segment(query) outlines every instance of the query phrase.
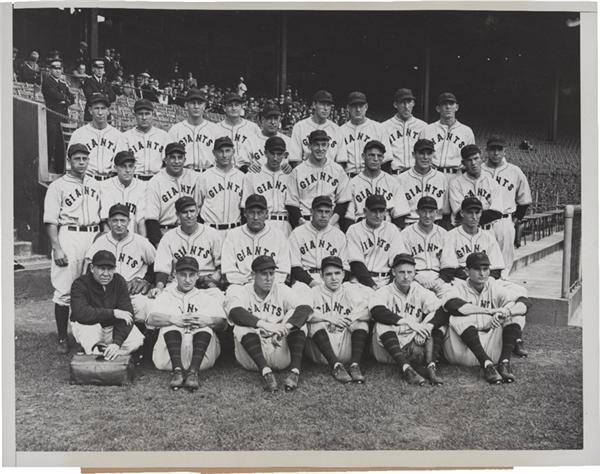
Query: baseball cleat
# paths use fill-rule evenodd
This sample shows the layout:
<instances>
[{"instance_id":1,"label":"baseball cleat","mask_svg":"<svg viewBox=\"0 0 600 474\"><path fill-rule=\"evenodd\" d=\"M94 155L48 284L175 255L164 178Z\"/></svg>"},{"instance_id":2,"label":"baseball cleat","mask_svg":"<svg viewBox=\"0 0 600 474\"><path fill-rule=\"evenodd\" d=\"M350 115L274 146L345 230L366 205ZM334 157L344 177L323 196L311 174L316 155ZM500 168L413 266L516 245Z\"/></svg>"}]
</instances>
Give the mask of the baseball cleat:
<instances>
[{"instance_id":1,"label":"baseball cleat","mask_svg":"<svg viewBox=\"0 0 600 474\"><path fill-rule=\"evenodd\" d=\"M298 387L299 374L298 374L294 372L290 371L284 380L284 388L286 392L289 392L294 390Z\"/></svg>"},{"instance_id":2,"label":"baseball cleat","mask_svg":"<svg viewBox=\"0 0 600 474\"><path fill-rule=\"evenodd\" d=\"M511 371L510 362L500 362L497 367L498 372L501 376L504 382L507 383L511 383L515 381L515 377Z\"/></svg>"},{"instance_id":3,"label":"baseball cleat","mask_svg":"<svg viewBox=\"0 0 600 474\"><path fill-rule=\"evenodd\" d=\"M278 391L279 387L278 386L277 381L273 372L268 372L262 376L265 384L265 390L269 391L270 392L274 392Z\"/></svg>"},{"instance_id":4,"label":"baseball cleat","mask_svg":"<svg viewBox=\"0 0 600 474\"><path fill-rule=\"evenodd\" d=\"M357 383L361 384L365 382L365 377L364 377L358 364L355 363L350 366L348 371L353 381Z\"/></svg>"},{"instance_id":5,"label":"baseball cleat","mask_svg":"<svg viewBox=\"0 0 600 474\"><path fill-rule=\"evenodd\" d=\"M172 371L171 379L169 385L170 388L175 391L182 387L184 384L184 377L183 372L181 368L177 368Z\"/></svg>"},{"instance_id":6,"label":"baseball cleat","mask_svg":"<svg viewBox=\"0 0 600 474\"><path fill-rule=\"evenodd\" d=\"M524 348L523 341L520 339L518 339L515 344L513 351L513 353L519 357L528 357L528 353Z\"/></svg>"},{"instance_id":7,"label":"baseball cleat","mask_svg":"<svg viewBox=\"0 0 600 474\"><path fill-rule=\"evenodd\" d=\"M431 385L443 385L443 381L437 377L436 371L436 367L435 365L431 365L426 368L427 375L429 379Z\"/></svg>"},{"instance_id":8,"label":"baseball cleat","mask_svg":"<svg viewBox=\"0 0 600 474\"><path fill-rule=\"evenodd\" d=\"M353 380L349 373L346 370L344 366L340 363L336 363L333 368L332 370L332 374L334 378L338 381L342 383L348 383L352 381Z\"/></svg>"},{"instance_id":9,"label":"baseball cleat","mask_svg":"<svg viewBox=\"0 0 600 474\"><path fill-rule=\"evenodd\" d=\"M198 389L199 387L199 381L198 372L194 370L190 370L187 375L184 382L183 386L190 391L194 391Z\"/></svg>"},{"instance_id":10,"label":"baseball cleat","mask_svg":"<svg viewBox=\"0 0 600 474\"><path fill-rule=\"evenodd\" d=\"M409 366L404 372L404 377L407 382L412 385L416 385L423 386L426 380L411 367Z\"/></svg>"},{"instance_id":11,"label":"baseball cleat","mask_svg":"<svg viewBox=\"0 0 600 474\"><path fill-rule=\"evenodd\" d=\"M498 384L502 383L503 379L501 375L498 372L493 364L491 364L484 368L484 376L487 382L491 384Z\"/></svg>"},{"instance_id":12,"label":"baseball cleat","mask_svg":"<svg viewBox=\"0 0 600 474\"><path fill-rule=\"evenodd\" d=\"M57 343L57 352L58 354L62 354L64 355L69 353L69 349L68 340L66 339L59 339Z\"/></svg>"}]
</instances>

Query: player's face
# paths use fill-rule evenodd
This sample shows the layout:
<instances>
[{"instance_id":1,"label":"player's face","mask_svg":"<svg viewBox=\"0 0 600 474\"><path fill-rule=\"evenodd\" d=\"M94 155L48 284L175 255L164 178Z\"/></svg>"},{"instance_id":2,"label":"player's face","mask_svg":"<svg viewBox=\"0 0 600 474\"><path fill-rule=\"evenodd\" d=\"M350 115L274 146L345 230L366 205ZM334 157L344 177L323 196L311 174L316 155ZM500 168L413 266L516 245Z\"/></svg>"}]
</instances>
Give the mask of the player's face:
<instances>
[{"instance_id":1,"label":"player's face","mask_svg":"<svg viewBox=\"0 0 600 474\"><path fill-rule=\"evenodd\" d=\"M318 140L309 144L310 150L314 157L317 161L321 161L325 159L329 148L329 140Z\"/></svg>"},{"instance_id":2,"label":"player's face","mask_svg":"<svg viewBox=\"0 0 600 474\"><path fill-rule=\"evenodd\" d=\"M275 275L275 268L270 268L272 269L267 269L258 271L254 273L254 277L255 287L265 292L269 292L273 286Z\"/></svg>"},{"instance_id":3,"label":"player's face","mask_svg":"<svg viewBox=\"0 0 600 474\"><path fill-rule=\"evenodd\" d=\"M322 278L325 285L330 291L335 291L341 287L343 281L344 275L344 271L336 266L326 266L322 271Z\"/></svg>"},{"instance_id":4,"label":"player's face","mask_svg":"<svg viewBox=\"0 0 600 474\"><path fill-rule=\"evenodd\" d=\"M148 130L152 125L152 111L148 110L140 110L135 113L136 123L138 127L142 130Z\"/></svg>"},{"instance_id":5,"label":"player's face","mask_svg":"<svg viewBox=\"0 0 600 474\"><path fill-rule=\"evenodd\" d=\"M244 213L247 223L249 229L254 232L260 232L265 226L265 222L267 217L268 211L264 209L257 207L250 207L252 208L245 209Z\"/></svg>"},{"instance_id":6,"label":"player's face","mask_svg":"<svg viewBox=\"0 0 600 474\"><path fill-rule=\"evenodd\" d=\"M112 233L116 237L120 237L128 232L128 226L130 221L129 217L120 214L116 214L108 219L108 225Z\"/></svg>"},{"instance_id":7,"label":"player's face","mask_svg":"<svg viewBox=\"0 0 600 474\"><path fill-rule=\"evenodd\" d=\"M349 115L352 120L361 121L366 117L366 113L368 109L368 103L360 103L356 104L352 104L347 106Z\"/></svg>"},{"instance_id":8,"label":"player's face","mask_svg":"<svg viewBox=\"0 0 600 474\"><path fill-rule=\"evenodd\" d=\"M242 103L237 101L234 101L229 103L225 105L225 112L228 118L237 118L241 116L242 108Z\"/></svg>"},{"instance_id":9,"label":"player's face","mask_svg":"<svg viewBox=\"0 0 600 474\"><path fill-rule=\"evenodd\" d=\"M376 171L380 169L382 162L384 158L384 154L377 148L370 148L363 153L363 157L365 164L366 168L371 171Z\"/></svg>"},{"instance_id":10,"label":"player's face","mask_svg":"<svg viewBox=\"0 0 600 474\"><path fill-rule=\"evenodd\" d=\"M108 285L112 280L114 276L115 270L115 266L103 265L99 265L97 266L92 264L90 267L92 274L94 278L99 284L104 285Z\"/></svg>"},{"instance_id":11,"label":"player's face","mask_svg":"<svg viewBox=\"0 0 600 474\"><path fill-rule=\"evenodd\" d=\"M166 170L169 174L174 175L180 174L183 170L184 164L186 160L185 154L175 151L166 156L165 161L165 166Z\"/></svg>"},{"instance_id":12,"label":"player's face","mask_svg":"<svg viewBox=\"0 0 600 474\"><path fill-rule=\"evenodd\" d=\"M87 169L89 162L89 155L82 153L77 152L73 154L69 159L70 166L73 173L79 176L83 176Z\"/></svg>"},{"instance_id":13,"label":"player's face","mask_svg":"<svg viewBox=\"0 0 600 474\"><path fill-rule=\"evenodd\" d=\"M234 153L234 148L229 146L224 146L219 149L213 151L215 158L215 162L218 168L227 168L232 162L233 157Z\"/></svg>"},{"instance_id":14,"label":"player's face","mask_svg":"<svg viewBox=\"0 0 600 474\"><path fill-rule=\"evenodd\" d=\"M189 228L193 227L197 223L198 210L197 205L192 205L194 206L189 206L185 208L180 212L178 214L179 221L182 227Z\"/></svg>"},{"instance_id":15,"label":"player's face","mask_svg":"<svg viewBox=\"0 0 600 474\"><path fill-rule=\"evenodd\" d=\"M276 170L280 169L282 161L288 157L288 152L279 150L271 151L265 150L265 154L267 162L267 166L272 170Z\"/></svg>"},{"instance_id":16,"label":"player's face","mask_svg":"<svg viewBox=\"0 0 600 474\"><path fill-rule=\"evenodd\" d=\"M90 107L90 111L92 118L93 122L97 124L103 124L107 122L109 110L104 103L95 103Z\"/></svg>"},{"instance_id":17,"label":"player's face","mask_svg":"<svg viewBox=\"0 0 600 474\"><path fill-rule=\"evenodd\" d=\"M413 156L415 160L415 164L418 169L430 169L431 165L433 159L434 153L428 150L421 150L423 151L413 152Z\"/></svg>"},{"instance_id":18,"label":"player's face","mask_svg":"<svg viewBox=\"0 0 600 474\"><path fill-rule=\"evenodd\" d=\"M487 159L493 164L497 166L501 164L502 161L505 157L505 151L504 147L498 146L494 146L487 148L486 152Z\"/></svg>"},{"instance_id":19,"label":"player's face","mask_svg":"<svg viewBox=\"0 0 600 474\"><path fill-rule=\"evenodd\" d=\"M407 291L415 277L415 266L411 264L407 263L401 263L392 269L392 273L396 284L402 291Z\"/></svg>"},{"instance_id":20,"label":"player's face","mask_svg":"<svg viewBox=\"0 0 600 474\"><path fill-rule=\"evenodd\" d=\"M177 287L179 291L184 292L188 292L194 288L198 279L198 272L193 270L185 269L176 272L175 276L177 281Z\"/></svg>"},{"instance_id":21,"label":"player's face","mask_svg":"<svg viewBox=\"0 0 600 474\"><path fill-rule=\"evenodd\" d=\"M412 112L415 105L415 101L411 99L403 100L399 102L394 102L394 106L396 109L398 114L402 119L407 120L412 116Z\"/></svg>"},{"instance_id":22,"label":"player's face","mask_svg":"<svg viewBox=\"0 0 600 474\"><path fill-rule=\"evenodd\" d=\"M434 222L434 221L437 216L437 210L430 208L421 208L416 211L419 217L419 223L424 226L427 227L431 226Z\"/></svg>"},{"instance_id":23,"label":"player's face","mask_svg":"<svg viewBox=\"0 0 600 474\"><path fill-rule=\"evenodd\" d=\"M186 102L185 104L185 108L190 118L202 118L203 116L206 105L206 102L198 99L194 99Z\"/></svg>"},{"instance_id":24,"label":"player's face","mask_svg":"<svg viewBox=\"0 0 600 474\"><path fill-rule=\"evenodd\" d=\"M116 171L119 179L121 183L126 184L132 181L135 170L135 161L127 161L121 165L115 166Z\"/></svg>"},{"instance_id":25,"label":"player's face","mask_svg":"<svg viewBox=\"0 0 600 474\"><path fill-rule=\"evenodd\" d=\"M276 114L267 117L263 117L261 121L261 126L263 133L267 136L273 136L277 133L280 128L281 124L281 116Z\"/></svg>"},{"instance_id":26,"label":"player's face","mask_svg":"<svg viewBox=\"0 0 600 474\"><path fill-rule=\"evenodd\" d=\"M463 224L468 227L473 228L479 225L479 222L482 214L482 210L478 208L470 208L472 209L463 210L461 211Z\"/></svg>"},{"instance_id":27,"label":"player's face","mask_svg":"<svg viewBox=\"0 0 600 474\"><path fill-rule=\"evenodd\" d=\"M467 173L468 174L475 177L479 177L481 173L481 155L477 153L467 158L462 159L462 163Z\"/></svg>"},{"instance_id":28,"label":"player's face","mask_svg":"<svg viewBox=\"0 0 600 474\"><path fill-rule=\"evenodd\" d=\"M486 283L489 278L490 274L490 266L486 265L483 265L477 268L467 268L468 276L469 280L475 285L482 285Z\"/></svg>"},{"instance_id":29,"label":"player's face","mask_svg":"<svg viewBox=\"0 0 600 474\"><path fill-rule=\"evenodd\" d=\"M365 219L368 225L372 227L378 227L385 219L386 214L386 210L381 208L369 209L366 206L364 210Z\"/></svg>"},{"instance_id":30,"label":"player's face","mask_svg":"<svg viewBox=\"0 0 600 474\"><path fill-rule=\"evenodd\" d=\"M322 120L328 119L331 113L333 105L332 103L324 102L315 102L313 103L316 116Z\"/></svg>"},{"instance_id":31,"label":"player's face","mask_svg":"<svg viewBox=\"0 0 600 474\"><path fill-rule=\"evenodd\" d=\"M436 107L436 111L439 113L441 118L446 119L451 119L455 118L455 115L459 108L458 103L454 102L444 102Z\"/></svg>"},{"instance_id":32,"label":"player's face","mask_svg":"<svg viewBox=\"0 0 600 474\"><path fill-rule=\"evenodd\" d=\"M324 229L328 224L333 212L333 208L326 206L320 206L312 210L312 216L311 221L314 227L318 229Z\"/></svg>"}]
</instances>

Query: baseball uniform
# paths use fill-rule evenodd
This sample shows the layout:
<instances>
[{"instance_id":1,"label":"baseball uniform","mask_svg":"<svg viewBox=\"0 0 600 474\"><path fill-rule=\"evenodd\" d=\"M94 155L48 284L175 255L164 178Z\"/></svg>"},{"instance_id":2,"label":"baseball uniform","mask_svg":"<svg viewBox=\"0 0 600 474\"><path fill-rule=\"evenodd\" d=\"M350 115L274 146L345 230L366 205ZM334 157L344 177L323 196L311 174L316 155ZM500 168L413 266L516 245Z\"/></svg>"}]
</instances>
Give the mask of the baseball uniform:
<instances>
[{"instance_id":1,"label":"baseball uniform","mask_svg":"<svg viewBox=\"0 0 600 474\"><path fill-rule=\"evenodd\" d=\"M361 172L364 168L364 162L362 155L366 143L372 140L377 140L385 144L385 136L382 124L373 120L366 118L364 123L356 125L349 121L340 126L340 132L343 138L347 153L347 164L345 169L349 176L354 176ZM391 160L391 154L388 149L384 155L384 162Z\"/></svg>"},{"instance_id":2,"label":"baseball uniform","mask_svg":"<svg viewBox=\"0 0 600 474\"><path fill-rule=\"evenodd\" d=\"M339 126L329 119L323 124L317 124L311 117L298 121L293 127L292 131L291 144L289 150L289 162L300 162L306 160L310 153L309 140L308 138L311 132L317 130L324 130L331 139L329 143L329 149L327 153L328 161L342 163L347 161L347 152L345 143Z\"/></svg>"},{"instance_id":3,"label":"baseball uniform","mask_svg":"<svg viewBox=\"0 0 600 474\"><path fill-rule=\"evenodd\" d=\"M147 197L146 195L147 183L134 177L130 184L126 187L122 184L117 176L116 176L100 183L101 203L101 211L100 216L102 220L108 219L108 212L111 207L117 203L124 204L129 209L130 215L130 220L128 228L130 234L137 232L138 225L144 221L144 217Z\"/></svg>"},{"instance_id":4,"label":"baseball uniform","mask_svg":"<svg viewBox=\"0 0 600 474\"><path fill-rule=\"evenodd\" d=\"M346 216L347 218L357 221L364 218L364 213L365 201L369 195L377 194L381 195L385 198L387 205L387 209L392 218L408 215L410 211L406 196L396 178L385 172L381 171L379 175L373 178L368 176L363 172L354 177L350 181L350 191L352 198ZM390 218L387 214L386 220Z\"/></svg>"},{"instance_id":5,"label":"baseball uniform","mask_svg":"<svg viewBox=\"0 0 600 474\"><path fill-rule=\"evenodd\" d=\"M180 143L185 146L186 156L186 167L191 168L197 171L201 171L214 166L213 144L216 139L221 136L217 125L205 119L199 125L195 126L189 123L187 119L173 125L170 129L168 133L172 140Z\"/></svg>"},{"instance_id":6,"label":"baseball uniform","mask_svg":"<svg viewBox=\"0 0 600 474\"><path fill-rule=\"evenodd\" d=\"M159 172L162 168L166 145L172 141L168 133L161 129L153 126L146 132L141 131L136 127L131 128L123 133L124 140L127 148L135 155L135 171L136 177L146 181Z\"/></svg>"},{"instance_id":7,"label":"baseball uniform","mask_svg":"<svg viewBox=\"0 0 600 474\"><path fill-rule=\"evenodd\" d=\"M422 130L419 137L431 140L434 144L435 148L435 154L433 158L433 165L441 169L453 168L458 169L461 165L461 155L460 150L466 145L476 143L472 129L456 120L451 126L444 125L439 121L427 125Z\"/></svg>"},{"instance_id":8,"label":"baseball uniform","mask_svg":"<svg viewBox=\"0 0 600 474\"><path fill-rule=\"evenodd\" d=\"M224 119L216 125L217 133L217 137L221 137L225 136L230 138L234 144L235 153L234 154L234 163L237 168L250 164L251 156L254 146L253 139L263 133L260 128L256 123L243 119L237 125L232 125Z\"/></svg>"},{"instance_id":9,"label":"baseball uniform","mask_svg":"<svg viewBox=\"0 0 600 474\"><path fill-rule=\"evenodd\" d=\"M255 136L250 137L249 154L250 159L256 161L264 168L266 164L265 149L265 143L269 137L266 136L261 132ZM277 132L276 136L281 138L285 142L286 150L290 151L291 142L290 137L282 133ZM284 160L284 164L285 162L288 160Z\"/></svg>"},{"instance_id":10,"label":"baseball uniform","mask_svg":"<svg viewBox=\"0 0 600 474\"><path fill-rule=\"evenodd\" d=\"M420 199L425 196L430 196L436 200L438 209L436 220L441 219L443 214L449 214L450 210L448 186L448 181L446 175L432 168L427 174L422 175L412 168L398 176L398 180L400 188L403 192L410 209L410 214L406 219L406 223L412 223L417 221L419 217L417 213L417 204Z\"/></svg>"},{"instance_id":11,"label":"baseball uniform","mask_svg":"<svg viewBox=\"0 0 600 474\"><path fill-rule=\"evenodd\" d=\"M449 204L454 217L461 208L461 204L466 197L474 197L480 200L484 211L490 209L502 212L503 208L503 202L502 191L494 179L488 174L482 172L479 178L473 178L464 173L451 180L448 186Z\"/></svg>"},{"instance_id":12,"label":"baseball uniform","mask_svg":"<svg viewBox=\"0 0 600 474\"><path fill-rule=\"evenodd\" d=\"M119 151L128 150L122 133L117 129L108 123L104 129L97 129L90 123L75 130L71 137L68 147L74 144L80 143L85 145L89 151L89 164L87 170L87 174L100 180L105 179L114 175L113 162L115 156Z\"/></svg>"},{"instance_id":13,"label":"baseball uniform","mask_svg":"<svg viewBox=\"0 0 600 474\"><path fill-rule=\"evenodd\" d=\"M413 116L406 121L400 119L395 115L382 124L384 135L383 143L388 145L391 156L386 155L384 161L389 161L391 158L391 167L392 171L398 173L410 168L414 165L414 160L412 154L415 142L419 139L420 134L427 124L423 121Z\"/></svg>"},{"instance_id":14,"label":"baseball uniform","mask_svg":"<svg viewBox=\"0 0 600 474\"><path fill-rule=\"evenodd\" d=\"M440 266L442 269L447 268L465 268L468 255L474 252L485 252L490 260L490 270L504 269L504 264L499 246L495 238L489 231L485 231L480 229L473 235L469 234L460 226L453 229L447 233L445 243L442 249L440 260Z\"/></svg>"}]
</instances>

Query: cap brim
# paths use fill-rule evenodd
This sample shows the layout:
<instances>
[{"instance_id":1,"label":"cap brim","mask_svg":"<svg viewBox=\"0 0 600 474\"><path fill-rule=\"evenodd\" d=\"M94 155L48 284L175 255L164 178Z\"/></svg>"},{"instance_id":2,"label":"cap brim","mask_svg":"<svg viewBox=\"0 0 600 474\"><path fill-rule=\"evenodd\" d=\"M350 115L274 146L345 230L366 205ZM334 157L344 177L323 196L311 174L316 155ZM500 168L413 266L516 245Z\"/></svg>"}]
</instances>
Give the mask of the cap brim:
<instances>
[{"instance_id":1,"label":"cap brim","mask_svg":"<svg viewBox=\"0 0 600 474\"><path fill-rule=\"evenodd\" d=\"M286 147L276 146L274 147L266 148L267 151L286 151Z\"/></svg>"},{"instance_id":2,"label":"cap brim","mask_svg":"<svg viewBox=\"0 0 600 474\"><path fill-rule=\"evenodd\" d=\"M395 98L395 101L400 102L406 100L416 100L416 98L412 96L400 96Z\"/></svg>"},{"instance_id":3,"label":"cap brim","mask_svg":"<svg viewBox=\"0 0 600 474\"><path fill-rule=\"evenodd\" d=\"M422 147L414 151L418 152L427 151L434 152L435 150L434 148L430 147Z\"/></svg>"},{"instance_id":4,"label":"cap brim","mask_svg":"<svg viewBox=\"0 0 600 474\"><path fill-rule=\"evenodd\" d=\"M367 207L367 209L372 210L386 210L387 208L387 206L379 204L375 204L377 205L374 205Z\"/></svg>"},{"instance_id":5,"label":"cap brim","mask_svg":"<svg viewBox=\"0 0 600 474\"><path fill-rule=\"evenodd\" d=\"M186 270L199 271L199 268L195 268L190 265L188 267L187 265L182 267L176 268L176 272L178 272Z\"/></svg>"},{"instance_id":6,"label":"cap brim","mask_svg":"<svg viewBox=\"0 0 600 474\"><path fill-rule=\"evenodd\" d=\"M254 272L267 270L270 269L276 269L280 268L276 265L268 265L266 266L261 266L253 270Z\"/></svg>"},{"instance_id":7,"label":"cap brim","mask_svg":"<svg viewBox=\"0 0 600 474\"><path fill-rule=\"evenodd\" d=\"M418 210L423 209L437 210L439 208L436 206L428 205L424 205L417 208Z\"/></svg>"},{"instance_id":8,"label":"cap brim","mask_svg":"<svg viewBox=\"0 0 600 474\"><path fill-rule=\"evenodd\" d=\"M348 105L365 104L368 102L366 100L358 99L356 100L355 100L348 102Z\"/></svg>"},{"instance_id":9,"label":"cap brim","mask_svg":"<svg viewBox=\"0 0 600 474\"><path fill-rule=\"evenodd\" d=\"M471 205L462 209L464 210L468 210L475 209L482 210L482 207L480 206L475 205Z\"/></svg>"},{"instance_id":10,"label":"cap brim","mask_svg":"<svg viewBox=\"0 0 600 474\"><path fill-rule=\"evenodd\" d=\"M95 266L109 266L113 268L117 267L116 266L116 263L112 261L105 260L101 260L95 263L93 262L91 263Z\"/></svg>"}]
</instances>

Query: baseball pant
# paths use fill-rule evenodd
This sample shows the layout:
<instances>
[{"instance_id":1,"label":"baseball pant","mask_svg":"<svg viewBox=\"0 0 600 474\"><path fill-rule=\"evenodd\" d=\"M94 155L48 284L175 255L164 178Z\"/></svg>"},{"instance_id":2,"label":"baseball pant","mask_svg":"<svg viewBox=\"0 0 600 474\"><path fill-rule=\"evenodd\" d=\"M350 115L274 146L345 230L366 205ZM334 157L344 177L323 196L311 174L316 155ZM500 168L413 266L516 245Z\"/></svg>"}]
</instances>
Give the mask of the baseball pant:
<instances>
[{"instance_id":1,"label":"baseball pant","mask_svg":"<svg viewBox=\"0 0 600 474\"><path fill-rule=\"evenodd\" d=\"M164 334L170 331L176 331L182 334L181 351L182 368L185 370L189 369L192 357L193 347L193 335L198 332L205 332L211 334L211 339L200 365L200 370L205 370L213 367L221 352L219 339L211 328L198 328L186 332L185 329L177 326L167 326L160 329L156 343L154 347L152 358L157 369L162 370L172 370L172 365L170 357L164 337Z\"/></svg>"},{"instance_id":2,"label":"baseball pant","mask_svg":"<svg viewBox=\"0 0 600 474\"><path fill-rule=\"evenodd\" d=\"M113 326L102 327L99 323L92 325L86 325L75 322L72 322L71 325L74 338L83 348L86 354L90 354L94 345L99 343L104 344L111 344L113 340ZM144 337L134 324L128 336L120 347L120 355L126 355L130 354L143 345Z\"/></svg>"},{"instance_id":3,"label":"baseball pant","mask_svg":"<svg viewBox=\"0 0 600 474\"><path fill-rule=\"evenodd\" d=\"M328 364L326 359L311 338L314 334L322 329L326 330L333 350L336 357L344 364L350 362L351 358L352 345L351 342L352 332L356 330L363 330L368 333L369 328L367 321L356 321L346 329L338 327L326 322L308 323L308 333L309 337L306 341L305 352L311 361L318 364Z\"/></svg>"},{"instance_id":4,"label":"baseball pant","mask_svg":"<svg viewBox=\"0 0 600 474\"><path fill-rule=\"evenodd\" d=\"M515 228L511 217L506 217L492 222L492 228L491 230L497 241L501 250L505 267L502 273L502 278L507 278L511 271L514 260L514 250Z\"/></svg>"},{"instance_id":5,"label":"baseball pant","mask_svg":"<svg viewBox=\"0 0 600 474\"><path fill-rule=\"evenodd\" d=\"M452 286L444 281L439 277L439 273L433 270L423 270L416 273L415 279L420 285L436 294L439 299L445 301L446 298L452 290Z\"/></svg>"},{"instance_id":6,"label":"baseball pant","mask_svg":"<svg viewBox=\"0 0 600 474\"><path fill-rule=\"evenodd\" d=\"M149 300L148 297L140 293L135 295L130 295L134 313L134 318L135 322L145 323L148 313Z\"/></svg>"}]
</instances>

